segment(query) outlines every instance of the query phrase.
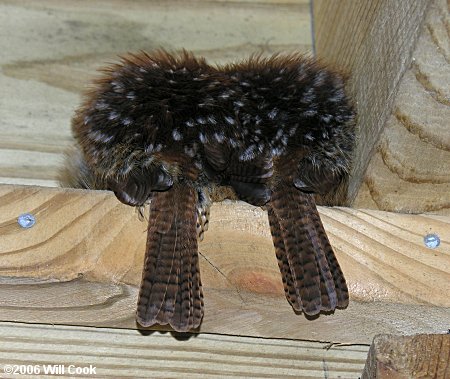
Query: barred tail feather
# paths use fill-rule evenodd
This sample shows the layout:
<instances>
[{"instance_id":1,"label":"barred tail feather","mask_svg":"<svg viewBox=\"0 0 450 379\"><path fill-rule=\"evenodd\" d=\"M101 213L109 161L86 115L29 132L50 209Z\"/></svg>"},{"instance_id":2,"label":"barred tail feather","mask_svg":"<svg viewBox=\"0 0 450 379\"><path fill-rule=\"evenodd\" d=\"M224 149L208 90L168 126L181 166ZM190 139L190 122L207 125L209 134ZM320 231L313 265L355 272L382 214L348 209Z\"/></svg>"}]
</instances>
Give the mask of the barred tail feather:
<instances>
[{"instance_id":1,"label":"barred tail feather","mask_svg":"<svg viewBox=\"0 0 450 379\"><path fill-rule=\"evenodd\" d=\"M288 299L289 303L298 307L296 304L297 298L296 291L289 263L281 230L277 215L271 206L268 206L268 213L270 228L272 236L279 268L282 276L282 280L285 292L286 298Z\"/></svg>"},{"instance_id":2,"label":"barred tail feather","mask_svg":"<svg viewBox=\"0 0 450 379\"><path fill-rule=\"evenodd\" d=\"M189 186L177 186L168 191L162 192L155 192L151 203L147 247L142 281L139 295L137 311L137 321L144 326L150 326L154 324L168 324L176 331L184 332L194 327L198 327L203 316L203 305L201 285L199 277L198 257L196 233L196 191Z\"/></svg>"},{"instance_id":3,"label":"barred tail feather","mask_svg":"<svg viewBox=\"0 0 450 379\"><path fill-rule=\"evenodd\" d=\"M313 195L301 192L293 186L281 183L274 191L271 200L268 205L269 218L274 244L287 298L295 310L302 311L308 315L315 315L322 311L331 311L338 307L345 307L348 303L348 292L342 272L326 235L315 205Z\"/></svg>"}]
</instances>

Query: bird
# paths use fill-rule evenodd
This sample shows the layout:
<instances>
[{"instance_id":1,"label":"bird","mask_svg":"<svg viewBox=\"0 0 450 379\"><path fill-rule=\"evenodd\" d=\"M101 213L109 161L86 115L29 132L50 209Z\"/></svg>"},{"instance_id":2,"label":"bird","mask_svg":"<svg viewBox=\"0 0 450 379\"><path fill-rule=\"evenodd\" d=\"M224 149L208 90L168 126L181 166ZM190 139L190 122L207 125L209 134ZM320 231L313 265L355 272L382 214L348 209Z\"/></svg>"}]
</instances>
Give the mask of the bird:
<instances>
[{"instance_id":1,"label":"bird","mask_svg":"<svg viewBox=\"0 0 450 379\"><path fill-rule=\"evenodd\" d=\"M210 65L205 59L185 50L173 54L163 49L152 52L129 53L102 70L73 116L72 124L75 146L69 156L60 181L69 186L111 190L122 203L136 207L149 204L150 210L144 265L135 318L141 326L170 325L175 331L185 332L199 327L205 314L198 253L198 238L208 229L211 194L222 188L237 199L266 209L286 298L294 310L310 316L348 306L349 298L345 279L322 224L316 205L316 196L327 196L348 180L355 142L355 110L345 91L346 76L318 60L299 53L264 55L254 54L241 61L220 65Z\"/></svg>"}]
</instances>

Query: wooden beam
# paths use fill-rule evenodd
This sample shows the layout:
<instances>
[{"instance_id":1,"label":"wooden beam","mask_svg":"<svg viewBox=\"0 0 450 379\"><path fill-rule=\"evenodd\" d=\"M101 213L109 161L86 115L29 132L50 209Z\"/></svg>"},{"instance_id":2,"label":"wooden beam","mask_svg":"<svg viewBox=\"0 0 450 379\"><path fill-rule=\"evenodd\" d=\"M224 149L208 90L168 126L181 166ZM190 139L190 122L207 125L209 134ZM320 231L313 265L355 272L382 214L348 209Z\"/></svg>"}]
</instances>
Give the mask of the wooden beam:
<instances>
[{"instance_id":1,"label":"wooden beam","mask_svg":"<svg viewBox=\"0 0 450 379\"><path fill-rule=\"evenodd\" d=\"M398 85L401 78L411 61L411 54L430 1L424 0L411 1L407 0L339 1L313 0L313 15L315 50L319 57L349 73L351 77L348 88L354 99L358 112L359 135L355 156L354 167L348 191L349 200L354 199L360 187L367 167L386 120L390 114Z\"/></svg>"},{"instance_id":2,"label":"wooden beam","mask_svg":"<svg viewBox=\"0 0 450 379\"><path fill-rule=\"evenodd\" d=\"M279 338L290 338L352 343L370 343L374 335L380 333L438 333L447 329L450 301L450 218L441 216L406 215L341 208L319 208L326 229L348 281L352 301L348 309L311 320L294 313L284 296L265 211L242 203L217 203L212 207L210 229L199 246L206 312L201 331L205 332ZM28 322L137 328L134 319L137 290L141 276L146 235L146 222L140 222L135 210L119 203L108 191L90 191L2 185L0 189L0 320ZM30 229L22 229L17 223L18 214L29 212L36 216L36 225ZM441 245L432 251L423 245L423 236L431 231L441 236Z\"/></svg>"},{"instance_id":3,"label":"wooden beam","mask_svg":"<svg viewBox=\"0 0 450 379\"><path fill-rule=\"evenodd\" d=\"M371 346L362 377L362 379L370 379L374 378L381 379L430 378L441 379L450 378L450 334L441 334L439 335L426 335L404 336L382 335L376 336Z\"/></svg>"},{"instance_id":4,"label":"wooden beam","mask_svg":"<svg viewBox=\"0 0 450 379\"><path fill-rule=\"evenodd\" d=\"M71 377L68 372L70 364L79 367L95 367L95 375L87 375L83 377L108 378L143 378L153 377L176 378L221 378L225 377L254 378L284 378L288 377L305 378L357 378L363 369L369 346L332 346L328 344L315 342L202 334L198 335L171 335L167 333L153 332L148 335L140 335L136 330L121 330L106 328L97 328L23 324L15 323L0 323L0 374L1 378L18 376L4 376L5 365L36 365L42 375L32 375L28 377L43 377L44 365L64 365L65 371L64 377Z\"/></svg>"}]
</instances>

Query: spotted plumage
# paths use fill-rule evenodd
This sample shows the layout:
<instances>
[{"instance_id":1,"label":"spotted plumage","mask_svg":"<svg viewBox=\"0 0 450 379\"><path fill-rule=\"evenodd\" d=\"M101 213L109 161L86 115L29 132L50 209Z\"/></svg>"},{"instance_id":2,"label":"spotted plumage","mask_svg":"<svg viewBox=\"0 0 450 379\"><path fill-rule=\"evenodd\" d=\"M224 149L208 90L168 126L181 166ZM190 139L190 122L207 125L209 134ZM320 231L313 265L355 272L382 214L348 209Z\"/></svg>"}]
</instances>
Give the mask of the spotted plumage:
<instances>
[{"instance_id":1,"label":"spotted plumage","mask_svg":"<svg viewBox=\"0 0 450 379\"><path fill-rule=\"evenodd\" d=\"M297 54L266 57L254 56L243 62L221 66L213 66L187 52L175 55L159 50L153 54L142 53L124 57L121 62L106 69L73 117L73 130L79 149L76 160L68 174L72 183L90 184L94 188L107 188L113 190L120 201L133 206L140 206L151 199L151 209L146 258L137 314L138 321L145 326L156 323L169 324L176 330L185 331L200 324L204 312L198 264L196 233L202 234L208 225L209 193L219 186L231 188L235 197L257 206L267 205L274 244L288 300L296 310L301 310L310 315L346 306L348 302L347 286L318 216L312 193L328 194L341 184L348 174L354 141L354 112L344 92L344 80L341 76L315 61Z\"/></svg>"}]
</instances>

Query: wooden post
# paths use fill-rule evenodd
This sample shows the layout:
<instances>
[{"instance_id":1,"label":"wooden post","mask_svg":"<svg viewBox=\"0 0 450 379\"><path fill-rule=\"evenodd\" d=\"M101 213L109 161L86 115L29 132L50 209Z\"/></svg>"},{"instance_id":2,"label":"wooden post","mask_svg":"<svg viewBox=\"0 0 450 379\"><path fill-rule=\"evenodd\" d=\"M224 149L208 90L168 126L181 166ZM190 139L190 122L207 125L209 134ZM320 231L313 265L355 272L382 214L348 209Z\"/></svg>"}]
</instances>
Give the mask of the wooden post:
<instances>
[{"instance_id":1,"label":"wooden post","mask_svg":"<svg viewBox=\"0 0 450 379\"><path fill-rule=\"evenodd\" d=\"M355 162L348 190L348 200L353 200L359 190L368 164L387 118L390 114L400 79L411 62L411 54L425 16L429 0L401 0L345 1L313 0L313 14L315 49L317 56L351 74L348 90L354 98L358 113L358 143L355 154Z\"/></svg>"},{"instance_id":2,"label":"wooden post","mask_svg":"<svg viewBox=\"0 0 450 379\"><path fill-rule=\"evenodd\" d=\"M388 119L375 153L372 157L365 175L364 182L353 205L359 208L369 208L410 213L430 212L450 215L450 37L447 29L450 24L450 15L447 0L434 0L430 6L413 54L413 61L401 80L392 112Z\"/></svg>"},{"instance_id":3,"label":"wooden post","mask_svg":"<svg viewBox=\"0 0 450 379\"><path fill-rule=\"evenodd\" d=\"M442 334L438 335L426 335L404 336L382 335L376 336L370 348L365 368L363 372L362 379L389 379L426 378L445 379L450 377L450 334Z\"/></svg>"}]
</instances>

